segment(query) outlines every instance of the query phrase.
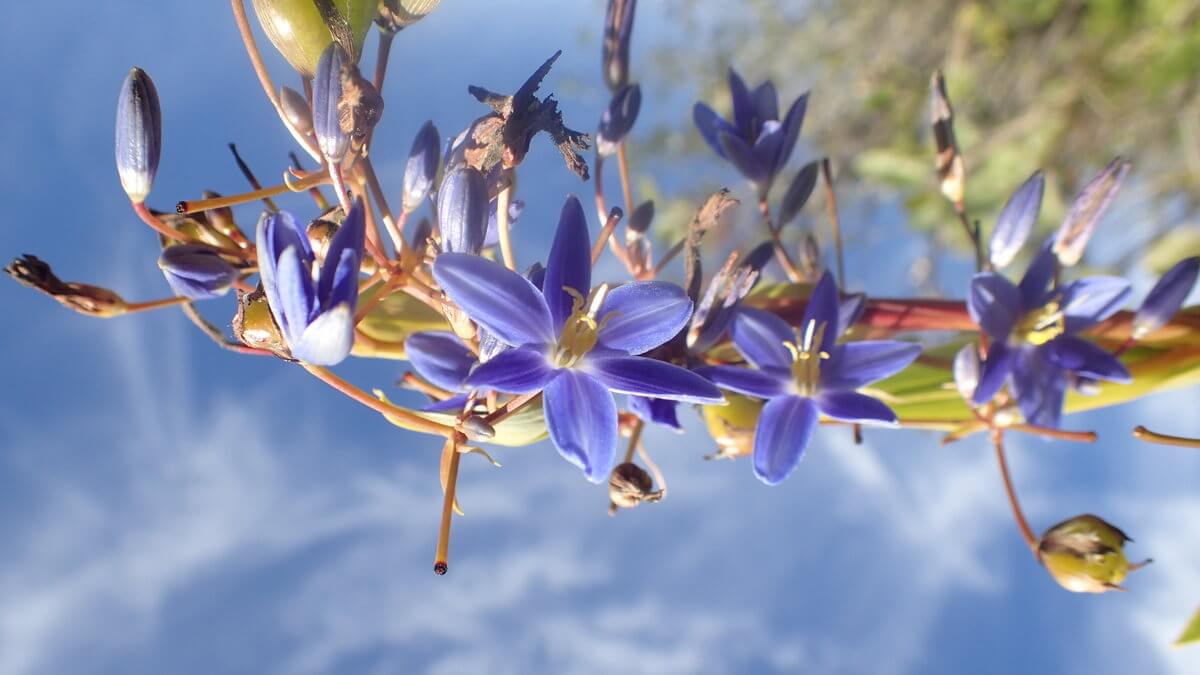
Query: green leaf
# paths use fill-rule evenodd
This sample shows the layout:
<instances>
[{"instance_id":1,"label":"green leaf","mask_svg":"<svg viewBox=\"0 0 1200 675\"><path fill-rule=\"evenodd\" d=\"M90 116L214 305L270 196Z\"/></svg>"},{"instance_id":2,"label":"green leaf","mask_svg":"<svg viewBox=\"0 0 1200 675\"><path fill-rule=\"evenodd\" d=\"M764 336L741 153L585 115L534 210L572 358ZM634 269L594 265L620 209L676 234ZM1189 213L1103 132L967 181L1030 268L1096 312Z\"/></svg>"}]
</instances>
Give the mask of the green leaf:
<instances>
[{"instance_id":1,"label":"green leaf","mask_svg":"<svg viewBox=\"0 0 1200 675\"><path fill-rule=\"evenodd\" d=\"M1200 641L1200 608L1192 616L1180 635L1173 644L1176 646L1182 646Z\"/></svg>"}]
</instances>

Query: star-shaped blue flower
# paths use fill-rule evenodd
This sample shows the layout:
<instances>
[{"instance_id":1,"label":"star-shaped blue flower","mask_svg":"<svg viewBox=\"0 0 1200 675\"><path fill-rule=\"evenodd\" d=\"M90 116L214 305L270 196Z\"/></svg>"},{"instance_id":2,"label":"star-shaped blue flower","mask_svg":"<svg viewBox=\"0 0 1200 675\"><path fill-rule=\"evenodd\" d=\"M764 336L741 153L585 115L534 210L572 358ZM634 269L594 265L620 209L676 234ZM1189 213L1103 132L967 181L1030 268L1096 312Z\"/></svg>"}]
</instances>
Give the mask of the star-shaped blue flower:
<instances>
[{"instance_id":1,"label":"star-shaped blue flower","mask_svg":"<svg viewBox=\"0 0 1200 675\"><path fill-rule=\"evenodd\" d=\"M893 424L898 420L891 408L878 400L855 390L899 372L916 359L922 349L916 344L890 340L835 343L841 328L839 294L832 276L827 271L815 286L798 329L794 329L774 314L754 309L741 309L731 330L734 346L754 369L735 366L710 366L697 371L728 390L767 400L757 421L753 450L754 474L767 485L777 485L795 469L822 415L848 422Z\"/></svg>"},{"instance_id":2,"label":"star-shaped blue flower","mask_svg":"<svg viewBox=\"0 0 1200 675\"><path fill-rule=\"evenodd\" d=\"M442 253L432 267L435 279L451 300L481 327L510 348L474 368L465 381L468 387L518 394L541 392L549 436L564 458L581 469L591 482L607 480L615 457L617 442L617 408L612 393L634 394L704 404L720 403L724 399L713 384L686 369L638 355L657 347L677 334L690 318L693 304L681 288L666 282L632 282L611 289L606 285L591 287L591 248L584 211L578 200L571 196L565 203L545 271L543 292L526 278L488 259L461 253Z\"/></svg>"},{"instance_id":3,"label":"star-shaped blue flower","mask_svg":"<svg viewBox=\"0 0 1200 675\"><path fill-rule=\"evenodd\" d=\"M733 122L728 121L703 102L696 103L693 110L694 122L708 144L718 156L731 162L745 178L756 185L760 195L766 195L775 177L783 168L796 145L806 109L808 94L803 94L795 100L785 116L780 119L777 92L772 82L765 81L751 92L736 71L729 69L729 84L733 106Z\"/></svg>"},{"instance_id":4,"label":"star-shaped blue flower","mask_svg":"<svg viewBox=\"0 0 1200 675\"><path fill-rule=\"evenodd\" d=\"M997 273L985 272L972 278L967 304L971 316L989 338L989 345L972 400L977 406L989 402L1006 382L1026 421L1031 424L1055 428L1059 426L1065 392L1070 375L1116 382L1129 382L1131 376L1118 359L1094 343L1077 336L1082 331L1106 319L1120 309L1130 292L1129 283L1117 277L1099 276L1076 280L1061 288L1052 286L1057 264L1052 240L1042 247L1017 286Z\"/></svg>"}]
</instances>

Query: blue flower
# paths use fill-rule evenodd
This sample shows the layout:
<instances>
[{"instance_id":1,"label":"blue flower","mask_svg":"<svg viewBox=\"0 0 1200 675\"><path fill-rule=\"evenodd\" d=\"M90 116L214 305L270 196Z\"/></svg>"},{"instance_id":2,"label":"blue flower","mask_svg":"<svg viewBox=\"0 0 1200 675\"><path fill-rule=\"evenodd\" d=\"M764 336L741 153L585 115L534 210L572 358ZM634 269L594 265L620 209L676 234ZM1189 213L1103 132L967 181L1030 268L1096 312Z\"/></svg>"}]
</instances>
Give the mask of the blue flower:
<instances>
[{"instance_id":1,"label":"blue flower","mask_svg":"<svg viewBox=\"0 0 1200 675\"><path fill-rule=\"evenodd\" d=\"M705 379L685 369L639 355L673 338L689 320L693 305L681 288L665 282L632 282L612 289L607 285L591 288L591 248L584 212L578 200L572 196L565 202L544 274L544 292L526 278L490 260L468 254L445 253L437 257L433 269L435 279L451 300L481 327L510 348L472 370L465 385L515 394L541 393L549 436L563 457L580 468L591 482L602 482L609 477L617 446L617 408L612 393L634 394L699 403L721 403L721 392Z\"/></svg>"},{"instance_id":2,"label":"blue flower","mask_svg":"<svg viewBox=\"0 0 1200 675\"><path fill-rule=\"evenodd\" d=\"M177 244L165 248L160 256L158 264L172 290L181 296L196 300L209 299L224 295L237 277L238 272L233 266L222 258L216 250L208 246L192 244Z\"/></svg>"},{"instance_id":3,"label":"blue flower","mask_svg":"<svg viewBox=\"0 0 1200 675\"><path fill-rule=\"evenodd\" d=\"M335 235L331 239L323 261L318 261L304 229L290 213L283 211L263 215L258 224L256 238L260 276L272 314L293 356L308 363L325 366L337 364L349 354L354 338L354 316L358 293L358 279L364 244L364 216L361 201L356 201Z\"/></svg>"},{"instance_id":4,"label":"blue flower","mask_svg":"<svg viewBox=\"0 0 1200 675\"><path fill-rule=\"evenodd\" d=\"M730 122L720 116L709 106L701 102L696 103L693 110L694 122L707 143L719 156L733 163L745 178L756 185L760 196L766 196L775 177L787 162L796 144L806 109L808 94L803 94L795 100L784 118L780 119L777 94L774 85L767 80L751 92L736 71L730 68L729 77L734 119Z\"/></svg>"},{"instance_id":5,"label":"blue flower","mask_svg":"<svg viewBox=\"0 0 1200 675\"><path fill-rule=\"evenodd\" d=\"M1147 295L1137 312L1133 321L1132 338L1141 339L1164 326L1181 307L1194 286L1200 271L1200 256L1194 256L1180 261L1164 274Z\"/></svg>"},{"instance_id":6,"label":"blue flower","mask_svg":"<svg viewBox=\"0 0 1200 675\"><path fill-rule=\"evenodd\" d=\"M628 84L617 91L603 112L596 138L596 147L599 154L606 157L616 153L619 146L631 130L637 118L641 102L640 86L636 84Z\"/></svg>"},{"instance_id":7,"label":"blue flower","mask_svg":"<svg viewBox=\"0 0 1200 675\"><path fill-rule=\"evenodd\" d=\"M1061 288L1051 286L1057 265L1052 238L1040 250L1017 286L1004 277L990 272L978 274L971 281L967 306L973 319L990 339L986 360L982 364L972 401L978 406L990 401L1006 381L1027 423L1047 427L1058 427L1060 420L1065 390L1072 376L1126 383L1131 377L1120 361L1100 347L1076 335L1117 312L1129 294L1129 283L1117 277L1100 276L1077 280Z\"/></svg>"},{"instance_id":8,"label":"blue flower","mask_svg":"<svg viewBox=\"0 0 1200 675\"><path fill-rule=\"evenodd\" d=\"M753 452L754 474L767 485L777 485L795 469L822 415L849 422L894 424L897 419L893 411L880 401L855 390L899 372L916 359L922 349L917 344L894 341L865 341L836 344L844 315L833 278L827 271L813 290L799 328L795 330L774 314L754 309L741 309L732 326L733 344L753 369L736 366L710 366L696 371L726 389L767 400L756 425Z\"/></svg>"}]
</instances>

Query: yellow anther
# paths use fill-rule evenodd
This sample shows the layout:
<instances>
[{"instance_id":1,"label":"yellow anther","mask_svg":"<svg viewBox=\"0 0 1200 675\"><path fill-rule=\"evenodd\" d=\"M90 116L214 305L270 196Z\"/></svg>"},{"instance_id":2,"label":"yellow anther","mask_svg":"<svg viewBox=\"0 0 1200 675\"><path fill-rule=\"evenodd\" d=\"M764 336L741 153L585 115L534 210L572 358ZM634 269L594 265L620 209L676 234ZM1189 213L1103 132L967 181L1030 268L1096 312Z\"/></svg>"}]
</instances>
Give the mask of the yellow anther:
<instances>
[{"instance_id":1,"label":"yellow anther","mask_svg":"<svg viewBox=\"0 0 1200 675\"><path fill-rule=\"evenodd\" d=\"M811 321L805 327L803 333L797 328L794 342L783 342L783 346L787 349L792 359L791 371L800 395L807 396L815 393L819 382L821 361L829 358L829 353L819 349L826 327L824 323L817 325L815 321Z\"/></svg>"},{"instance_id":2,"label":"yellow anther","mask_svg":"<svg viewBox=\"0 0 1200 675\"><path fill-rule=\"evenodd\" d=\"M1058 300L1054 300L1042 307L1029 312L1018 322L1014 330L1014 334L1023 341L1034 345L1042 345L1065 333L1065 316Z\"/></svg>"},{"instance_id":3,"label":"yellow anther","mask_svg":"<svg viewBox=\"0 0 1200 675\"><path fill-rule=\"evenodd\" d=\"M616 314L611 312L597 320L596 315L608 291L608 286L603 284L592 290L587 299L574 288L565 286L563 290L573 298L572 314L565 320L554 354L555 367L565 368L575 366L580 359L594 348L597 342L599 330Z\"/></svg>"}]
</instances>

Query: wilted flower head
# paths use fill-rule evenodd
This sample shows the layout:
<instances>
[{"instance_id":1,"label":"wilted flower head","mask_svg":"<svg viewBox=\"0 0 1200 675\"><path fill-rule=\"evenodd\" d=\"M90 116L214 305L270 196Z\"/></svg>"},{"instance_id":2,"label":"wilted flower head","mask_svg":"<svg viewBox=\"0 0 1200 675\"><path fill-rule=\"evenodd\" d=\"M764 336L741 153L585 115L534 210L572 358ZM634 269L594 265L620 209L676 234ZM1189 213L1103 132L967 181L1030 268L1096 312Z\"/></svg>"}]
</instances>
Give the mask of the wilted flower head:
<instances>
[{"instance_id":1,"label":"wilted flower head","mask_svg":"<svg viewBox=\"0 0 1200 675\"><path fill-rule=\"evenodd\" d=\"M488 219L488 193L484 176L474 168L460 164L448 171L439 188L436 203L438 223L442 239L442 249L447 252L460 252L478 255L484 246Z\"/></svg>"},{"instance_id":2,"label":"wilted flower head","mask_svg":"<svg viewBox=\"0 0 1200 675\"><path fill-rule=\"evenodd\" d=\"M633 282L611 289L607 285L591 288L591 249L585 216L580 201L571 196L564 205L545 271L543 290L524 277L492 261L468 254L444 253L435 260L434 276L444 291L474 322L511 348L475 368L467 378L467 386L517 394L541 392L549 435L563 457L583 470L589 480L600 483L609 477L617 444L617 411L613 392L702 403L721 402L720 392L704 379L684 369L639 355L674 337L691 317L691 302L681 288L665 282Z\"/></svg>"},{"instance_id":3,"label":"wilted flower head","mask_svg":"<svg viewBox=\"0 0 1200 675\"><path fill-rule=\"evenodd\" d=\"M139 203L144 202L152 187L159 162L161 151L161 111L157 91L151 79L142 69L136 67L131 69L123 83L118 101L115 132L116 165L122 186L132 202Z\"/></svg>"},{"instance_id":4,"label":"wilted flower head","mask_svg":"<svg viewBox=\"0 0 1200 675\"><path fill-rule=\"evenodd\" d=\"M733 122L727 121L706 104L699 102L693 108L694 122L709 146L721 157L731 162L745 178L756 185L761 196L767 193L775 177L787 162L796 144L805 113L808 93L799 96L782 119L779 114L778 97L774 86L768 79L751 92L736 71L729 69L729 83L733 107Z\"/></svg>"},{"instance_id":5,"label":"wilted flower head","mask_svg":"<svg viewBox=\"0 0 1200 675\"><path fill-rule=\"evenodd\" d=\"M432 121L427 121L421 128L413 141L405 167L403 187L403 210L410 211L417 209L426 198L437 176L441 151L439 134Z\"/></svg>"},{"instance_id":6,"label":"wilted flower head","mask_svg":"<svg viewBox=\"0 0 1200 675\"><path fill-rule=\"evenodd\" d=\"M891 409L880 401L855 390L899 372L915 360L922 349L917 344L886 340L836 343L842 328L841 306L833 276L826 271L813 290L800 325L794 329L775 314L743 307L733 322L732 333L734 345L753 369L735 366L709 366L697 370L724 389L767 400L758 419L753 446L754 474L767 485L779 484L796 468L822 413L831 418L855 423L894 424L897 418Z\"/></svg>"},{"instance_id":7,"label":"wilted flower head","mask_svg":"<svg viewBox=\"0 0 1200 675\"><path fill-rule=\"evenodd\" d=\"M1014 285L1004 277L990 272L979 273L972 279L967 304L972 318L991 339L972 400L978 406L990 401L1007 381L1023 415L1030 424L1048 427L1058 427L1069 373L1115 382L1127 382L1131 379L1125 367L1109 352L1076 334L1107 318L1119 310L1130 292L1128 282L1116 277L1097 276L1074 281L1061 288L1051 286L1057 261L1048 241L1034 258L1019 285Z\"/></svg>"},{"instance_id":8,"label":"wilted flower head","mask_svg":"<svg viewBox=\"0 0 1200 675\"><path fill-rule=\"evenodd\" d=\"M342 78L341 73L346 55L336 43L331 43L322 53L318 61L313 83L312 117L313 129L322 155L332 164L340 163L349 148L350 140L349 134L343 130L340 120L339 105L343 95Z\"/></svg>"},{"instance_id":9,"label":"wilted flower head","mask_svg":"<svg viewBox=\"0 0 1200 675\"><path fill-rule=\"evenodd\" d=\"M637 83L624 86L615 93L602 115L596 139L597 150L601 156L609 156L615 153L620 145L631 130L637 118L641 103L640 87Z\"/></svg>"},{"instance_id":10,"label":"wilted flower head","mask_svg":"<svg viewBox=\"0 0 1200 675\"><path fill-rule=\"evenodd\" d=\"M1065 267L1073 266L1081 259L1085 248L1091 237L1099 220L1110 204L1130 168L1130 163L1118 157L1090 181L1076 197L1057 233L1053 249L1060 263Z\"/></svg>"},{"instance_id":11,"label":"wilted flower head","mask_svg":"<svg viewBox=\"0 0 1200 675\"><path fill-rule=\"evenodd\" d=\"M4 268L5 273L22 285L49 295L65 307L86 315L105 318L118 316L126 312L127 304L120 296L111 290L91 285L72 282L64 282L56 276L48 264L35 256L27 254L14 260Z\"/></svg>"},{"instance_id":12,"label":"wilted flower head","mask_svg":"<svg viewBox=\"0 0 1200 675\"><path fill-rule=\"evenodd\" d=\"M1181 307L1195 284L1200 268L1200 256L1194 256L1180 261L1164 274L1147 295L1142 305L1137 312L1133 321L1132 338L1141 339L1164 326Z\"/></svg>"},{"instance_id":13,"label":"wilted flower head","mask_svg":"<svg viewBox=\"0 0 1200 675\"><path fill-rule=\"evenodd\" d=\"M1044 177L1040 169L1023 183L1009 198L998 217L989 243L990 261L994 268L998 270L1008 265L1027 240L1036 222L1040 211L1044 189Z\"/></svg>"},{"instance_id":14,"label":"wilted flower head","mask_svg":"<svg viewBox=\"0 0 1200 675\"><path fill-rule=\"evenodd\" d=\"M274 318L293 356L298 359L317 365L336 365L348 355L354 340L354 315L358 293L358 278L365 237L363 205L356 201L331 241L324 262L317 265L314 252L304 229L291 214L285 211L264 214L258 224L256 241L260 276Z\"/></svg>"},{"instance_id":15,"label":"wilted flower head","mask_svg":"<svg viewBox=\"0 0 1200 675\"><path fill-rule=\"evenodd\" d=\"M604 78L609 89L615 91L626 85L629 75L629 52L636 6L636 0L609 0L605 21L605 27L602 45L602 61Z\"/></svg>"},{"instance_id":16,"label":"wilted flower head","mask_svg":"<svg viewBox=\"0 0 1200 675\"><path fill-rule=\"evenodd\" d=\"M192 244L178 244L166 247L159 258L158 264L170 286L178 295L196 300L218 297L227 293L237 276L237 270L214 249L208 246Z\"/></svg>"},{"instance_id":17,"label":"wilted flower head","mask_svg":"<svg viewBox=\"0 0 1200 675\"><path fill-rule=\"evenodd\" d=\"M1038 559L1062 587L1072 592L1097 593L1124 589L1119 585L1129 572L1148 564L1149 560L1131 565L1125 557L1123 547L1130 539L1123 531L1097 516L1086 514L1066 520L1051 527L1040 538L1037 548Z\"/></svg>"}]
</instances>

